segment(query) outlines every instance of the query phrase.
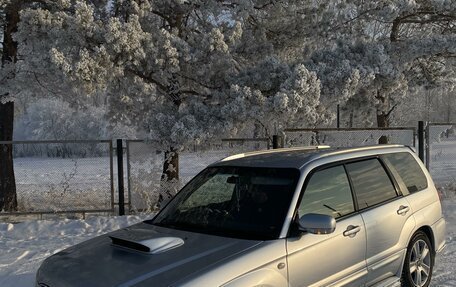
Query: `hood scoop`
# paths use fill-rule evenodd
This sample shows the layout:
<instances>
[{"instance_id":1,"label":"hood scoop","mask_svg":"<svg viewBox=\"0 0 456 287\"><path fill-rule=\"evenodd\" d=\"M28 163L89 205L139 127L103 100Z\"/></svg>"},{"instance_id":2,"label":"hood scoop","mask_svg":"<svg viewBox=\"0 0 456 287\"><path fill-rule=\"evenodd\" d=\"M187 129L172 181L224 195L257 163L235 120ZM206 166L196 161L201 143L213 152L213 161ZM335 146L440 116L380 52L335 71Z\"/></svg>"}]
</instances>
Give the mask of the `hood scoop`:
<instances>
[{"instance_id":1,"label":"hood scoop","mask_svg":"<svg viewBox=\"0 0 456 287\"><path fill-rule=\"evenodd\" d=\"M162 237L156 238L137 241L123 238L119 237L110 236L113 245L119 247L137 251L153 255L165 252L178 247L184 244L183 239L176 237Z\"/></svg>"}]
</instances>

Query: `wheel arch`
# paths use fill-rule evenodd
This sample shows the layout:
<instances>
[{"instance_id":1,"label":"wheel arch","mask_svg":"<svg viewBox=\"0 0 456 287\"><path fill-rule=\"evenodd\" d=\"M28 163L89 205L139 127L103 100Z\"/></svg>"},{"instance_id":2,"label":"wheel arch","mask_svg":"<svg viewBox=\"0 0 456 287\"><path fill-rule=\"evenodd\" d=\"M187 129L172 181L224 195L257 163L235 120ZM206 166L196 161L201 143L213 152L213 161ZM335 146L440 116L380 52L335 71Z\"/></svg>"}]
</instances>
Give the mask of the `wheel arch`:
<instances>
[{"instance_id":1,"label":"wheel arch","mask_svg":"<svg viewBox=\"0 0 456 287\"><path fill-rule=\"evenodd\" d=\"M431 245L433 253L435 254L436 250L434 234L431 227L427 225L423 225L425 226L422 226L418 229L416 230L412 236L409 241L413 238L413 236L419 231L423 231L421 232L425 233L429 240L432 246Z\"/></svg>"},{"instance_id":2,"label":"wheel arch","mask_svg":"<svg viewBox=\"0 0 456 287\"><path fill-rule=\"evenodd\" d=\"M413 232L407 242L407 246L418 232L422 232L428 237L431 244L432 249L431 249L434 254L435 254L435 241L433 232L431 227L427 225L424 225L420 227ZM398 271L396 274L399 278L401 274L402 274L405 260L406 253L404 250L404 255L402 259L402 262Z\"/></svg>"},{"instance_id":3,"label":"wheel arch","mask_svg":"<svg viewBox=\"0 0 456 287\"><path fill-rule=\"evenodd\" d=\"M435 248L435 242L434 233L431 227L427 225L423 225L413 232L413 233L409 240L408 246L403 258L401 267L401 271L400 275L398 274L401 279L401 286L411 286L410 280L413 280L412 275L407 272L405 272L404 267L405 267L410 245L418 235L422 237L420 238L427 237L428 241L431 246L429 246L430 252L429 251L430 261L430 271L424 282L426 284L423 286L429 286L432 277L434 262L434 257L436 253ZM420 280L421 283L421 279L416 279Z\"/></svg>"}]
</instances>

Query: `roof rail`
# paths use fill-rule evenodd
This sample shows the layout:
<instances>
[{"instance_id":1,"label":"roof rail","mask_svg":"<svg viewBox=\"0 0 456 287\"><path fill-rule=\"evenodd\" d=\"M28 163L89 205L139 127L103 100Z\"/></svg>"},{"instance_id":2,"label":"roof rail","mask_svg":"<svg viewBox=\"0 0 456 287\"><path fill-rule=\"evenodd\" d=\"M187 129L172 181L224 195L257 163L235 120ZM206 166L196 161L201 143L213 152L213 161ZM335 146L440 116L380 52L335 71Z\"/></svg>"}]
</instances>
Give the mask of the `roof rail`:
<instances>
[{"instance_id":1,"label":"roof rail","mask_svg":"<svg viewBox=\"0 0 456 287\"><path fill-rule=\"evenodd\" d=\"M348 153L356 151L365 151L372 150L389 148L393 148L406 147L405 145L397 144L378 144L380 145L375 145L363 146L347 148L342 146L339 150L338 148L329 154L325 154L321 156L326 156L342 154Z\"/></svg>"},{"instance_id":2,"label":"roof rail","mask_svg":"<svg viewBox=\"0 0 456 287\"><path fill-rule=\"evenodd\" d=\"M312 150L325 149L330 148L330 146L324 145L320 145L318 146L308 146L298 147L288 148L284 148L265 150L255 151L232 155L227 157L220 160L221 162L226 161L242 158L250 156L265 154L284 152L293 151L303 151Z\"/></svg>"}]
</instances>

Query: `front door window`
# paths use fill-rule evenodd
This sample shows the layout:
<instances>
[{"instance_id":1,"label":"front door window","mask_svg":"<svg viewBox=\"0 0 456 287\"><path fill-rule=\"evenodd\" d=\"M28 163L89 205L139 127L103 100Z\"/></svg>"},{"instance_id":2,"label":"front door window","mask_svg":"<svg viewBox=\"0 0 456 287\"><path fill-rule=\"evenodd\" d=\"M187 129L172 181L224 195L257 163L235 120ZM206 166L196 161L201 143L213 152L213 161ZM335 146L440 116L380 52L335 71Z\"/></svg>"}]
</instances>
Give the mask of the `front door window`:
<instances>
[{"instance_id":1,"label":"front door window","mask_svg":"<svg viewBox=\"0 0 456 287\"><path fill-rule=\"evenodd\" d=\"M349 182L345 170L343 166L337 166L315 172L311 177L305 189L298 211L300 216L309 213L325 214L338 218L354 212L355 211Z\"/></svg>"}]
</instances>

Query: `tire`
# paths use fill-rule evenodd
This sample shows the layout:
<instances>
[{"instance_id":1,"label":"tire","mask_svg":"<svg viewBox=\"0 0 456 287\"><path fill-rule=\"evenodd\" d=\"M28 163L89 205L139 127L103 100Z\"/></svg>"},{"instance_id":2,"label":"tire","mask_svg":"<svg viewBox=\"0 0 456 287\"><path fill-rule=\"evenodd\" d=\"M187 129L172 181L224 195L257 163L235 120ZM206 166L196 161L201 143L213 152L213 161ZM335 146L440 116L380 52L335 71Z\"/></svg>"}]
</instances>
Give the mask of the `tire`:
<instances>
[{"instance_id":1,"label":"tire","mask_svg":"<svg viewBox=\"0 0 456 287\"><path fill-rule=\"evenodd\" d=\"M401 287L425 287L429 286L431 280L435 257L435 253L428 237L424 232L418 231L413 236L407 248L401 279Z\"/></svg>"}]
</instances>

